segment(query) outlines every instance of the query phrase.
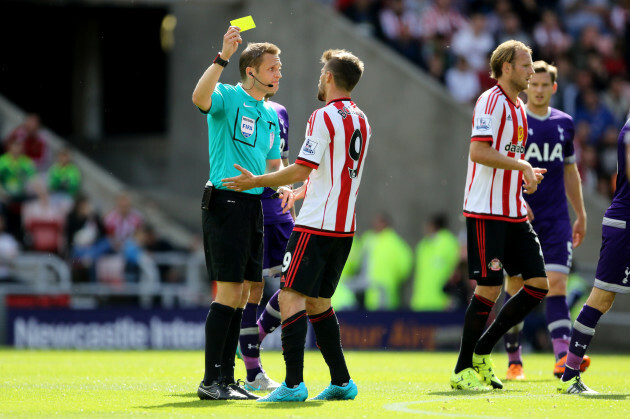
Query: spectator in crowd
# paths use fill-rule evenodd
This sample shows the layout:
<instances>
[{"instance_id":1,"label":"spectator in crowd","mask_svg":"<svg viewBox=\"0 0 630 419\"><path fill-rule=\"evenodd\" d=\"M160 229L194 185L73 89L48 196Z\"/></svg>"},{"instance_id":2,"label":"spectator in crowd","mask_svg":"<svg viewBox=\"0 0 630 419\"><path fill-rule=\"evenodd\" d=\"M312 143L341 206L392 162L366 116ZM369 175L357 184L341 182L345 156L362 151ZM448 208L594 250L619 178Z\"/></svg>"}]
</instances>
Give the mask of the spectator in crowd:
<instances>
[{"instance_id":1,"label":"spectator in crowd","mask_svg":"<svg viewBox=\"0 0 630 419\"><path fill-rule=\"evenodd\" d=\"M372 229L365 232L361 238L361 264L366 276L368 285L365 296L365 307L369 310L385 309L390 310L399 309L401 305L400 293L402 284L408 279L412 269L413 260L412 252L409 246L396 232L392 227L390 218L387 214L381 213L376 216L372 223Z\"/></svg>"},{"instance_id":2,"label":"spectator in crowd","mask_svg":"<svg viewBox=\"0 0 630 419\"><path fill-rule=\"evenodd\" d=\"M365 35L381 38L382 34L378 17L378 0L357 0L353 1L340 11L355 23Z\"/></svg>"},{"instance_id":3,"label":"spectator in crowd","mask_svg":"<svg viewBox=\"0 0 630 419\"><path fill-rule=\"evenodd\" d=\"M19 141L10 142L7 152L0 157L0 193L6 207L6 211L7 231L15 237L19 242L23 242L22 217L21 215L23 202L29 198L27 186L29 181L33 178L36 173L35 167L31 159L23 154L23 143Z\"/></svg>"},{"instance_id":4,"label":"spectator in crowd","mask_svg":"<svg viewBox=\"0 0 630 419\"><path fill-rule=\"evenodd\" d=\"M413 62L417 65L424 66L422 59L420 48L420 44L422 35L422 28L417 15L406 8L403 0L386 0L382 8L379 13L379 21L385 41L394 49Z\"/></svg>"},{"instance_id":5,"label":"spectator in crowd","mask_svg":"<svg viewBox=\"0 0 630 419\"><path fill-rule=\"evenodd\" d=\"M445 214L440 213L433 216L427 223L425 227L425 235L417 245L415 255L415 271L410 308L415 311L441 311L446 310L450 303L450 298L444 289L455 272L460 258L460 246L456 237L447 227L447 219Z\"/></svg>"},{"instance_id":6,"label":"spectator in crowd","mask_svg":"<svg viewBox=\"0 0 630 419\"><path fill-rule=\"evenodd\" d=\"M588 67L588 54L594 54L599 55L606 51L606 43L597 26L589 25L581 30L579 37L574 37L578 41L573 43L569 51L569 55L574 66L579 69L583 69Z\"/></svg>"},{"instance_id":7,"label":"spectator in crowd","mask_svg":"<svg viewBox=\"0 0 630 419\"><path fill-rule=\"evenodd\" d=\"M140 212L133 208L131 199L129 194L123 191L117 195L115 208L105 215L104 222L107 234L110 240L110 244L113 250L120 250L125 240L133 236L135 232L143 223L144 219Z\"/></svg>"},{"instance_id":8,"label":"spectator in crowd","mask_svg":"<svg viewBox=\"0 0 630 419\"><path fill-rule=\"evenodd\" d=\"M57 153L57 161L50 167L48 174L48 183L50 191L54 198L72 201L76 196L80 190L81 184L81 173L77 166L72 161L70 149L64 147Z\"/></svg>"},{"instance_id":9,"label":"spectator in crowd","mask_svg":"<svg viewBox=\"0 0 630 419\"><path fill-rule=\"evenodd\" d=\"M598 92L592 88L588 88L581 93L581 100L578 104L574 119L576 125L583 121L588 123L590 127L590 131L589 144L596 146L600 143L605 132L608 128L615 125L614 117L610 111L600 99Z\"/></svg>"},{"instance_id":10,"label":"spectator in crowd","mask_svg":"<svg viewBox=\"0 0 630 419\"><path fill-rule=\"evenodd\" d=\"M16 239L10 234L5 231L5 218L0 214L0 284L6 283L17 282L17 278L14 271L14 264L20 252L20 246Z\"/></svg>"},{"instance_id":11,"label":"spectator in crowd","mask_svg":"<svg viewBox=\"0 0 630 419\"><path fill-rule=\"evenodd\" d=\"M598 160L596 148L587 144L582 150L581 155L580 174L582 181L583 190L592 193L597 191L598 187Z\"/></svg>"},{"instance_id":12,"label":"spectator in crowd","mask_svg":"<svg viewBox=\"0 0 630 419\"><path fill-rule=\"evenodd\" d=\"M599 185L599 192L603 195L612 198L614 190L613 187L617 170L617 146L618 128L611 126L607 128L602 137L598 152L598 158L600 165L600 171L599 178L603 180Z\"/></svg>"},{"instance_id":13,"label":"spectator in crowd","mask_svg":"<svg viewBox=\"0 0 630 419\"><path fill-rule=\"evenodd\" d=\"M502 43L509 40L517 40L527 45L532 45L532 37L522 28L519 16L514 12L510 12L505 14L501 21L501 27L497 35L497 42Z\"/></svg>"},{"instance_id":14,"label":"spectator in crowd","mask_svg":"<svg viewBox=\"0 0 630 419\"><path fill-rule=\"evenodd\" d=\"M66 216L69 210L68 202L55 201L51 200L48 190L45 184L42 180L38 179L32 182L32 188L35 194L36 198L24 204L22 216L25 234L25 240L27 249L34 251L51 253L59 255L63 255L65 251L65 224Z\"/></svg>"},{"instance_id":15,"label":"spectator in crowd","mask_svg":"<svg viewBox=\"0 0 630 419\"><path fill-rule=\"evenodd\" d=\"M623 125L627 119L630 108L630 88L621 76L615 75L610 78L610 83L602 98L603 103L612 113L614 120L614 125L618 127Z\"/></svg>"},{"instance_id":16,"label":"spectator in crowd","mask_svg":"<svg viewBox=\"0 0 630 419\"><path fill-rule=\"evenodd\" d=\"M533 35L538 53L542 59L548 62L555 62L558 56L564 55L568 50L571 44L571 38L563 31L559 21L557 13L551 9L545 9L542 13L541 20L534 26Z\"/></svg>"},{"instance_id":17,"label":"spectator in crowd","mask_svg":"<svg viewBox=\"0 0 630 419\"><path fill-rule=\"evenodd\" d=\"M456 59L456 65L446 71L445 79L446 85L454 99L461 103L470 103L477 99L480 93L480 84L478 74L470 67L466 56L460 54Z\"/></svg>"},{"instance_id":18,"label":"spectator in crowd","mask_svg":"<svg viewBox=\"0 0 630 419\"><path fill-rule=\"evenodd\" d=\"M591 26L601 30L605 30L605 19L609 11L610 0L560 0L564 13L563 20L568 30L572 37L577 38L585 27Z\"/></svg>"},{"instance_id":19,"label":"spectator in crowd","mask_svg":"<svg viewBox=\"0 0 630 419\"><path fill-rule=\"evenodd\" d=\"M72 264L73 280L77 282L86 282L90 274L94 275L94 261L97 255L105 252L109 245L106 236L105 228L98 213L96 213L91 202L87 196L79 194L76 198L72 209L66 219L66 241L68 244L68 254ZM96 279L93 275L91 280L95 281Z\"/></svg>"},{"instance_id":20,"label":"spectator in crowd","mask_svg":"<svg viewBox=\"0 0 630 419\"><path fill-rule=\"evenodd\" d=\"M9 150L11 144L18 142L22 143L24 154L34 162L38 171L44 171L47 167L49 163L49 149L48 142L42 131L39 116L35 114L28 114L22 124L17 127L5 138L4 142L5 150Z\"/></svg>"},{"instance_id":21,"label":"spectator in crowd","mask_svg":"<svg viewBox=\"0 0 630 419\"><path fill-rule=\"evenodd\" d=\"M425 10L421 15L421 24L423 31L423 37L426 42L431 42L438 37L445 40L447 44L450 44L455 33L464 28L467 24L466 20L462 14L453 6L451 0L434 0L433 4Z\"/></svg>"},{"instance_id":22,"label":"spectator in crowd","mask_svg":"<svg viewBox=\"0 0 630 419\"><path fill-rule=\"evenodd\" d=\"M494 48L494 40L490 31L487 29L485 16L481 13L477 12L472 14L470 18L470 24L463 27L457 31L453 37L452 47L453 53L459 56L465 56L472 69L477 72L483 71L488 74L488 55Z\"/></svg>"}]
</instances>

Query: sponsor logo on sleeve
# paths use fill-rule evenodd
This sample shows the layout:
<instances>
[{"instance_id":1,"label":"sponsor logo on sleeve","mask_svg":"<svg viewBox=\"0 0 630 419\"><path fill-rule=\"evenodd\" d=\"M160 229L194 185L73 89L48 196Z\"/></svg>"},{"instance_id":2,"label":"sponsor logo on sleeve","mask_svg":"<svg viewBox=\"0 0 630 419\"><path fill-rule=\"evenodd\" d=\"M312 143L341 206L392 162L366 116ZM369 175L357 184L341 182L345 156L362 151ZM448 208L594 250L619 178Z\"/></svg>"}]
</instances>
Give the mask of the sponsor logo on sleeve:
<instances>
[{"instance_id":1,"label":"sponsor logo on sleeve","mask_svg":"<svg viewBox=\"0 0 630 419\"><path fill-rule=\"evenodd\" d=\"M242 116L240 127L243 137L248 138L252 136L255 130L255 120L246 116Z\"/></svg>"},{"instance_id":2,"label":"sponsor logo on sleeve","mask_svg":"<svg viewBox=\"0 0 630 419\"><path fill-rule=\"evenodd\" d=\"M310 155L314 155L315 154L318 143L310 139L307 139L303 147L302 151L306 154Z\"/></svg>"},{"instance_id":3,"label":"sponsor logo on sleeve","mask_svg":"<svg viewBox=\"0 0 630 419\"><path fill-rule=\"evenodd\" d=\"M273 148L274 141L275 137L275 132L271 131L270 134L270 143L269 147L270 149Z\"/></svg>"},{"instance_id":4,"label":"sponsor logo on sleeve","mask_svg":"<svg viewBox=\"0 0 630 419\"><path fill-rule=\"evenodd\" d=\"M480 116L482 117L477 117L475 123L475 129L478 131L491 131L492 127L491 120L491 118L487 116Z\"/></svg>"}]
</instances>

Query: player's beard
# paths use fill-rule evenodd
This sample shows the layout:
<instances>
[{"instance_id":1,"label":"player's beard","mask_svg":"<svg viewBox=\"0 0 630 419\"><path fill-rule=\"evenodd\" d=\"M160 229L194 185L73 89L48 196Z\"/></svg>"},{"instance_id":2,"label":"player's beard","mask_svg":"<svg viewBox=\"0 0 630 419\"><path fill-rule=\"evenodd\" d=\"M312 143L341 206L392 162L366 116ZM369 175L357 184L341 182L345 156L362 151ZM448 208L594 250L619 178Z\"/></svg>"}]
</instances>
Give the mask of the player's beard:
<instances>
[{"instance_id":1,"label":"player's beard","mask_svg":"<svg viewBox=\"0 0 630 419\"><path fill-rule=\"evenodd\" d=\"M321 85L319 85L318 88L317 99L320 101L325 101L325 93Z\"/></svg>"}]
</instances>

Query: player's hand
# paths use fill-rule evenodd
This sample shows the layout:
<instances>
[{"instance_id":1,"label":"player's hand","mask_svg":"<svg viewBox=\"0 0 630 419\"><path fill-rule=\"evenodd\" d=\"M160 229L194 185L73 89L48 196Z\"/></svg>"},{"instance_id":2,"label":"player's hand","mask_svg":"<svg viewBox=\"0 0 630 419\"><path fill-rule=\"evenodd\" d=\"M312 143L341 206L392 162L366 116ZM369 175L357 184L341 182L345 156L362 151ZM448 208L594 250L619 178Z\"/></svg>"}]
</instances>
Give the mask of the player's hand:
<instances>
[{"instance_id":1,"label":"player's hand","mask_svg":"<svg viewBox=\"0 0 630 419\"><path fill-rule=\"evenodd\" d=\"M573 225L573 230L572 239L573 247L576 248L580 246L584 239L586 232L586 218L582 217L578 217Z\"/></svg>"},{"instance_id":2,"label":"player's hand","mask_svg":"<svg viewBox=\"0 0 630 419\"><path fill-rule=\"evenodd\" d=\"M282 200L281 205L283 214L290 210L294 207L295 201L295 196L292 189L285 187L280 187L278 190L279 198Z\"/></svg>"},{"instance_id":3,"label":"player's hand","mask_svg":"<svg viewBox=\"0 0 630 419\"><path fill-rule=\"evenodd\" d=\"M296 201L300 199L304 199L305 198L306 188L306 183L305 183L298 188L293 190L294 196Z\"/></svg>"},{"instance_id":4,"label":"player's hand","mask_svg":"<svg viewBox=\"0 0 630 419\"><path fill-rule=\"evenodd\" d=\"M221 53L221 59L227 60L237 51L238 47L243 42L240 33L240 28L234 26L230 26L223 39L223 45Z\"/></svg>"},{"instance_id":5,"label":"player's hand","mask_svg":"<svg viewBox=\"0 0 630 419\"><path fill-rule=\"evenodd\" d=\"M229 189L240 192L254 188L259 186L256 183L256 177L251 172L237 164L234 164L234 167L242 173L235 177L222 179L221 181L224 186Z\"/></svg>"},{"instance_id":6,"label":"player's hand","mask_svg":"<svg viewBox=\"0 0 630 419\"><path fill-rule=\"evenodd\" d=\"M526 194L530 194L534 193L537 189L538 184L542 181L544 177L543 175L548 170L539 168L532 168L528 162L528 167L523 171L524 191Z\"/></svg>"}]
</instances>

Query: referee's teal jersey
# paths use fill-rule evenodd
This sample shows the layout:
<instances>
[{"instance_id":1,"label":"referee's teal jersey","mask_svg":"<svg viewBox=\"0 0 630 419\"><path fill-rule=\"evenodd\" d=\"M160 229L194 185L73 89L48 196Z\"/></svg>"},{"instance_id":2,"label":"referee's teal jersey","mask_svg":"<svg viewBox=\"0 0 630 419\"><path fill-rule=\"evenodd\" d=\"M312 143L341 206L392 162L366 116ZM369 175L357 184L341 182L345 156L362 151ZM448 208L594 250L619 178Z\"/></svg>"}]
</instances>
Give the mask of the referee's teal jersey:
<instances>
[{"instance_id":1,"label":"referee's teal jersey","mask_svg":"<svg viewBox=\"0 0 630 419\"><path fill-rule=\"evenodd\" d=\"M263 175L266 170L266 160L280 159L280 128L277 114L275 110L263 100L258 101L245 92L240 84L235 86L221 83L217 83L212 96L212 104L208 112L201 111L207 115L209 142L209 161L210 165L209 180L217 189L226 189L222 184L221 179L237 176L241 173L232 166L236 163L256 175ZM254 188L244 193L261 194L264 188Z\"/></svg>"}]
</instances>

